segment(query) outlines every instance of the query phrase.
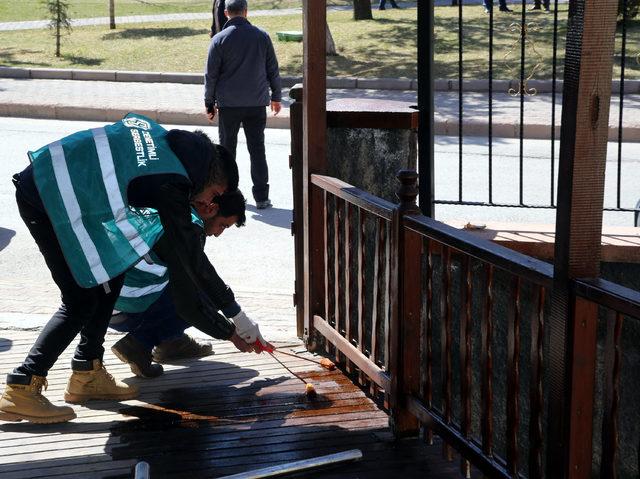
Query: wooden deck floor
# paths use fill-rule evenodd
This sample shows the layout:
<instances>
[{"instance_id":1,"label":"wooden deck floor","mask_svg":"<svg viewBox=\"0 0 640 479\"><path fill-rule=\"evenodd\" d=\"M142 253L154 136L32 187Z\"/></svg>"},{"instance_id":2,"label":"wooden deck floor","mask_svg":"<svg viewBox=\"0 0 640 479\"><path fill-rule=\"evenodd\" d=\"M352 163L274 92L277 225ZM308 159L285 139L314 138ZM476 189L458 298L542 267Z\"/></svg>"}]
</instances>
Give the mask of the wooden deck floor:
<instances>
[{"instance_id":1,"label":"wooden deck floor","mask_svg":"<svg viewBox=\"0 0 640 479\"><path fill-rule=\"evenodd\" d=\"M362 450L364 458L361 462L302 476L323 478L430 477L457 477L458 465L441 460L440 446L426 446L417 439L394 444L387 427L387 416L339 371L326 371L303 359L281 356L282 362L299 376L313 383L318 393L315 402L304 398L304 384L269 355L240 354L228 342L214 343L215 355L201 360L166 366L164 375L151 381L134 378L128 368L115 359L108 348L120 336L108 335L105 362L109 371L119 378L141 385L141 394L138 400L119 402L96 401L75 409L79 417L72 422L56 425L36 425L24 423L0 423L0 477L4 479L38 477L132 477L132 467L139 461L148 461L152 477L217 477L267 466L357 448ZM3 388L6 373L21 362L37 333L0 330L0 375ZM47 397L60 405L68 374L72 348L65 352L49 375ZM298 351L302 349L299 345L284 349Z\"/></svg>"}]
</instances>

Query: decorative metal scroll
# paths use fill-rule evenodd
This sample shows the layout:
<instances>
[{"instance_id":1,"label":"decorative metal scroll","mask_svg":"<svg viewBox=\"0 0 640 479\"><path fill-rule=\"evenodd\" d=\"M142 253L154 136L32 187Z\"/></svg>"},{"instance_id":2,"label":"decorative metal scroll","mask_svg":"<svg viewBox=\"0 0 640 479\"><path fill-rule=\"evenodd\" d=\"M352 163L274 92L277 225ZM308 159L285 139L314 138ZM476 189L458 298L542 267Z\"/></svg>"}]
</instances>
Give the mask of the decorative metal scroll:
<instances>
[{"instance_id":1,"label":"decorative metal scroll","mask_svg":"<svg viewBox=\"0 0 640 479\"><path fill-rule=\"evenodd\" d=\"M528 83L533 77L536 72L541 68L543 60L543 56L537 51L535 43L530 38L530 34L539 30L538 24L532 22L523 24L519 23L512 23L509 27L509 31L518 34L517 38L513 43L504 58L508 69L512 77L517 77L517 67L513 66L509 59L512 53L516 51L521 42L525 42L525 49L529 48L536 61L529 73L523 80L518 82L518 89L510 88L507 92L512 96L517 96L522 94L532 96L537 95L537 88L528 88Z\"/></svg>"}]
</instances>

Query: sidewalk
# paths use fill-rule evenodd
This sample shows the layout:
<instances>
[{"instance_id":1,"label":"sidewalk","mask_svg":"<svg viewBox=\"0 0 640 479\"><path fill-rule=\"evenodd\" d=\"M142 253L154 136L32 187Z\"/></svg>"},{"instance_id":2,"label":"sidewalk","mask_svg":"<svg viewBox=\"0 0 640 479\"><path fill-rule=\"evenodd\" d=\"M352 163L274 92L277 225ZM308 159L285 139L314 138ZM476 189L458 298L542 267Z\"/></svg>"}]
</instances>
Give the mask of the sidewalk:
<instances>
[{"instance_id":1,"label":"sidewalk","mask_svg":"<svg viewBox=\"0 0 640 479\"><path fill-rule=\"evenodd\" d=\"M204 114L202 85L175 83L156 83L38 79L20 79L0 78L0 116L71 120L116 121L131 110L144 114L162 123L193 125L210 125ZM503 86L494 88L492 122L493 137L516 138L520 136L520 98L507 94L508 82ZM541 93L524 99L524 138L547 139L551 137L551 116L552 94ZM463 136L486 136L488 132L488 97L486 92L465 92L463 96ZM435 134L458 136L458 122L459 96L457 91L436 91L435 102ZM357 89L344 88L327 90L328 100L340 98L360 98L394 100L415 106L417 102L417 91ZM627 94L624 99L623 131L625 141L640 141L640 94ZM268 128L289 128L289 108L288 88L283 93L283 109L277 117L268 115ZM610 114L610 140L617 140L619 96L614 94ZM556 94L556 138L559 138L562 94Z\"/></svg>"}]
</instances>

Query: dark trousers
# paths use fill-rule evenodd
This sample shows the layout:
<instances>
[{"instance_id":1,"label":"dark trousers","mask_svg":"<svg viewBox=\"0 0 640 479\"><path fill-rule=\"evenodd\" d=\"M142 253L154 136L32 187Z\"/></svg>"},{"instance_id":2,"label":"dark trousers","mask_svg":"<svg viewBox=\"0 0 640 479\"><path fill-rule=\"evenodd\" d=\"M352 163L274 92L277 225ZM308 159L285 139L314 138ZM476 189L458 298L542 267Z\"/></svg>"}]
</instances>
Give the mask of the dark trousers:
<instances>
[{"instance_id":1,"label":"dark trousers","mask_svg":"<svg viewBox=\"0 0 640 479\"><path fill-rule=\"evenodd\" d=\"M268 169L265 152L264 135L266 124L266 107L261 107L224 107L219 109L219 135L220 143L231 152L234 158L236 157L237 137L241 123L244 130L251 163L251 174L253 185L252 193L256 202L269 199Z\"/></svg>"},{"instance_id":2,"label":"dark trousers","mask_svg":"<svg viewBox=\"0 0 640 479\"><path fill-rule=\"evenodd\" d=\"M17 184L16 198L20 215L34 238L42 254L54 280L60 289L62 304L43 329L22 365L14 370L14 375L32 375L45 376L61 354L80 332L80 341L74 353L74 359L88 361L102 358L104 351L103 342L114 305L123 283L124 275L120 275L109 282L110 293L106 293L105 289L102 285L92 288L82 288L76 283L66 262L48 216L44 212L30 204L21 193Z\"/></svg>"},{"instance_id":3,"label":"dark trousers","mask_svg":"<svg viewBox=\"0 0 640 479\"><path fill-rule=\"evenodd\" d=\"M220 32L225 23L226 23L227 19L224 13L225 9L225 0L213 0L212 7L212 23L211 28L212 36Z\"/></svg>"},{"instance_id":4,"label":"dark trousers","mask_svg":"<svg viewBox=\"0 0 640 479\"><path fill-rule=\"evenodd\" d=\"M382 9L386 8L386 4L387 0L380 0L378 9ZM397 4L396 4L395 0L390 0L390 2L393 8L397 8Z\"/></svg>"},{"instance_id":5,"label":"dark trousers","mask_svg":"<svg viewBox=\"0 0 640 479\"><path fill-rule=\"evenodd\" d=\"M483 6L488 9L491 9L493 5L493 0L483 0ZM499 7L501 8L505 8L507 7L506 0L499 0Z\"/></svg>"},{"instance_id":6,"label":"dark trousers","mask_svg":"<svg viewBox=\"0 0 640 479\"><path fill-rule=\"evenodd\" d=\"M169 288L166 288L162 294L146 311L139 313L121 313L117 315L111 320L110 327L120 332L126 332L130 334L142 344L150 351L162 342L166 340L175 339L181 336L189 326L187 323L180 319L176 312Z\"/></svg>"}]
</instances>

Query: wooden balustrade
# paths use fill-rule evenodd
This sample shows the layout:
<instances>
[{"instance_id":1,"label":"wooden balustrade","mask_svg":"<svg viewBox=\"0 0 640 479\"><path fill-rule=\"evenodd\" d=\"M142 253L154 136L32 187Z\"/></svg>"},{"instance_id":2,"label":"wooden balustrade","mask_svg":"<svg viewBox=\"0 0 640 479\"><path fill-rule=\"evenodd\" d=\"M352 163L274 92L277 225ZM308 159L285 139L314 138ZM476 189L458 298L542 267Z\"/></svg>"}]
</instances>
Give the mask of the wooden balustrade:
<instances>
[{"instance_id":1,"label":"wooden balustrade","mask_svg":"<svg viewBox=\"0 0 640 479\"><path fill-rule=\"evenodd\" d=\"M389 400L391 426L397 436L417 434L422 427L427 441L433 432L445 439L445 456L451 459L458 450L462 475L469 477L473 466L489 477L545 477L544 458L548 453L545 379L551 366L546 356L548 334L545 330L554 272L550 265L477 238L421 215L415 206L416 173L401 172L400 204L394 205L328 176L312 175L313 197L322 202L325 250L324 255L325 316L314 316L314 328L336 349L331 352L348 372L357 372L363 385L369 384L374 395L381 387ZM640 317L640 294L604 280L575 280L572 289L580 309L599 307L607 309L602 398L596 399L592 381L584 381L583 372L595 371L595 328L587 328L584 335L575 336L576 352L589 360L574 372L574 382L583 381L584 404L602 408L602 421L595 433L601 435L600 474L604 477L616 477L620 453L621 351L623 317ZM582 431L589 437L593 412L586 408Z\"/></svg>"}]
</instances>

